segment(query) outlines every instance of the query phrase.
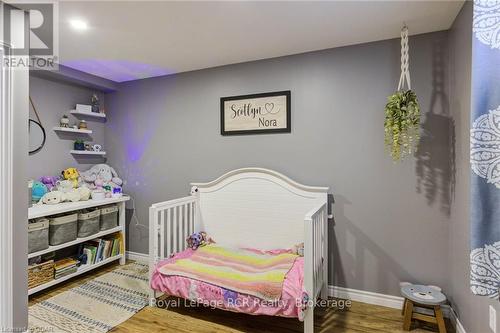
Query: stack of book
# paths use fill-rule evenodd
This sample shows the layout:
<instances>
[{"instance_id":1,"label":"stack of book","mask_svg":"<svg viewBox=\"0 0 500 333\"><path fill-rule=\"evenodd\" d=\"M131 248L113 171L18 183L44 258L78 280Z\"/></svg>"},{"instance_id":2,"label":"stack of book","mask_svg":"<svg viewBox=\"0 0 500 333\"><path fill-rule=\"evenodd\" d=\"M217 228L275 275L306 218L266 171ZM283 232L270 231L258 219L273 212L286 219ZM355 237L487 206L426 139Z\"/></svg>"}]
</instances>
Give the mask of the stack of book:
<instances>
[{"instance_id":1,"label":"stack of book","mask_svg":"<svg viewBox=\"0 0 500 333\"><path fill-rule=\"evenodd\" d=\"M111 238L95 239L84 243L81 249L81 253L85 254L87 259L85 265L90 265L98 263L108 258L116 256L120 254L121 241L120 237L115 236Z\"/></svg>"},{"instance_id":2,"label":"stack of book","mask_svg":"<svg viewBox=\"0 0 500 333\"><path fill-rule=\"evenodd\" d=\"M57 279L62 277L76 272L79 261L73 258L65 258L55 262L55 274L54 278Z\"/></svg>"}]
</instances>

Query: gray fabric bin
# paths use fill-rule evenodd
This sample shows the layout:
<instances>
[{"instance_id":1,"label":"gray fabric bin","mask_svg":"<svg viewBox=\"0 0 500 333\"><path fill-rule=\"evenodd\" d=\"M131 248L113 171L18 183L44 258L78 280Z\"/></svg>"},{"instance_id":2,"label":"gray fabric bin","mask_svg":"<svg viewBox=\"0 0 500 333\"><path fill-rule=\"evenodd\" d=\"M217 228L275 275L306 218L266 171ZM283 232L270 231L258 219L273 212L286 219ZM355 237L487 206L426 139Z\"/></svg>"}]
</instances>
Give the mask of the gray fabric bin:
<instances>
[{"instance_id":1,"label":"gray fabric bin","mask_svg":"<svg viewBox=\"0 0 500 333\"><path fill-rule=\"evenodd\" d=\"M49 245L57 245L75 240L77 237L77 221L78 213L73 213L75 214L53 217L51 217L49 221Z\"/></svg>"},{"instance_id":2,"label":"gray fabric bin","mask_svg":"<svg viewBox=\"0 0 500 333\"><path fill-rule=\"evenodd\" d=\"M86 237L98 233L100 229L100 209L95 210L86 212L80 212L78 215L78 226L77 237Z\"/></svg>"},{"instance_id":3,"label":"gray fabric bin","mask_svg":"<svg viewBox=\"0 0 500 333\"><path fill-rule=\"evenodd\" d=\"M115 205L111 205L113 206L109 206L101 208L100 223L100 230L107 230L118 226L118 207Z\"/></svg>"},{"instance_id":4,"label":"gray fabric bin","mask_svg":"<svg viewBox=\"0 0 500 333\"><path fill-rule=\"evenodd\" d=\"M49 220L45 219L40 219L28 224L28 253L31 253L47 249L49 246Z\"/></svg>"}]
</instances>

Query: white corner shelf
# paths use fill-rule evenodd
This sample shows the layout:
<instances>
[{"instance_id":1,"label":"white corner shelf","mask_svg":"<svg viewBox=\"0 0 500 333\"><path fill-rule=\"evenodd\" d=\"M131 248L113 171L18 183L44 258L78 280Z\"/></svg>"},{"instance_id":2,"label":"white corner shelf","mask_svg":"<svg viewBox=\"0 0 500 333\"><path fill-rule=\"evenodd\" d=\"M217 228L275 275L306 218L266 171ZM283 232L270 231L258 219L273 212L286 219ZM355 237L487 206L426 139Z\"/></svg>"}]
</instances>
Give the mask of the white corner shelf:
<instances>
[{"instance_id":1,"label":"white corner shelf","mask_svg":"<svg viewBox=\"0 0 500 333\"><path fill-rule=\"evenodd\" d=\"M68 127L54 127L53 130L57 132L77 133L80 134L92 134L92 130L86 129L76 129Z\"/></svg>"},{"instance_id":2,"label":"white corner shelf","mask_svg":"<svg viewBox=\"0 0 500 333\"><path fill-rule=\"evenodd\" d=\"M28 254L28 259L29 259L65 248L98 238L118 232L123 231L123 229L121 226L117 226L117 227L102 231L87 237L79 238L73 241L68 242L58 245L54 246L50 246L46 249Z\"/></svg>"},{"instance_id":3,"label":"white corner shelf","mask_svg":"<svg viewBox=\"0 0 500 333\"><path fill-rule=\"evenodd\" d=\"M53 286L77 276L95 269L99 267L120 259L120 260L124 258L124 253L116 256L111 257L99 262L91 265L84 265L79 267L76 272L57 279L51 281L28 290L28 295L31 295L35 293L45 289Z\"/></svg>"},{"instance_id":4,"label":"white corner shelf","mask_svg":"<svg viewBox=\"0 0 500 333\"><path fill-rule=\"evenodd\" d=\"M106 155L106 152L104 151L97 152L95 151L75 150L71 150L70 153L76 155L91 155L102 156Z\"/></svg>"},{"instance_id":5,"label":"white corner shelf","mask_svg":"<svg viewBox=\"0 0 500 333\"><path fill-rule=\"evenodd\" d=\"M78 117L79 116L87 117L92 118L97 118L104 119L106 118L106 114L102 113L90 112L83 112L75 110L71 110L70 113L71 114Z\"/></svg>"}]
</instances>

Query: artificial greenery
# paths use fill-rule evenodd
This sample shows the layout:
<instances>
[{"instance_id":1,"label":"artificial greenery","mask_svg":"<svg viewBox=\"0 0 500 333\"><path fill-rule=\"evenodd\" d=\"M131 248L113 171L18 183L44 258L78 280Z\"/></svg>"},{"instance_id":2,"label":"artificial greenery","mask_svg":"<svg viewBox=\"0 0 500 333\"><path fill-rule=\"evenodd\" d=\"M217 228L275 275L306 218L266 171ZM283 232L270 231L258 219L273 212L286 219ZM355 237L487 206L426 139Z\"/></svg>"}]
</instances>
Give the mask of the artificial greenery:
<instances>
[{"instance_id":1,"label":"artificial greenery","mask_svg":"<svg viewBox=\"0 0 500 333\"><path fill-rule=\"evenodd\" d=\"M385 144L389 151L391 156L394 161L399 161L415 152L419 139L420 115L420 110L416 94L411 90L399 91L388 97L388 102L385 108L385 119L384 123L385 133Z\"/></svg>"}]
</instances>

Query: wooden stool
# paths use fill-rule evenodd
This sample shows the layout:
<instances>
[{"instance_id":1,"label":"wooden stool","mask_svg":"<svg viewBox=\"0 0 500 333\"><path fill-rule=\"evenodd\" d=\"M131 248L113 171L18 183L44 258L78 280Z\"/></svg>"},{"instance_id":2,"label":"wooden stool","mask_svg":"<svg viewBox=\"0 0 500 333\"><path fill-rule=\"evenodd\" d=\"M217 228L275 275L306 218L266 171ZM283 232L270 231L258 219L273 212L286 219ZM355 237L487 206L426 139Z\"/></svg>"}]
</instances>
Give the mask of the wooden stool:
<instances>
[{"instance_id":1,"label":"wooden stool","mask_svg":"<svg viewBox=\"0 0 500 333\"><path fill-rule=\"evenodd\" d=\"M409 331L410 329L412 319L420 320L431 323L437 324L440 333L446 333L446 329L442 311L441 304L446 303L446 296L437 289L428 286L418 285L406 285L401 288L401 292L404 298L405 298L402 311L404 317L403 330ZM434 313L434 316L414 312L414 308L415 306L432 309Z\"/></svg>"}]
</instances>

